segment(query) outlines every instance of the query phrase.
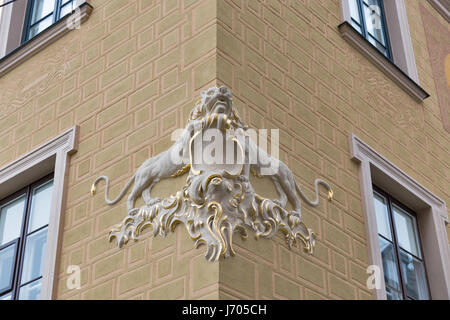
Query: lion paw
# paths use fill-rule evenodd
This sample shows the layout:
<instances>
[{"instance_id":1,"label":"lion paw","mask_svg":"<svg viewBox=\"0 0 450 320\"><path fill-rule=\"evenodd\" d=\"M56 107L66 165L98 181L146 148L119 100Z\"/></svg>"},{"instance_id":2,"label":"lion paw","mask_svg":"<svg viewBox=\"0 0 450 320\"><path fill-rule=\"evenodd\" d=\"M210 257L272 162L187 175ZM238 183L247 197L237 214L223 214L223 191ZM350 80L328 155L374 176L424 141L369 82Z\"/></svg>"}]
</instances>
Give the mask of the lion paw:
<instances>
[{"instance_id":1,"label":"lion paw","mask_svg":"<svg viewBox=\"0 0 450 320\"><path fill-rule=\"evenodd\" d=\"M302 215L300 210L295 210L290 212L291 214L290 216L292 220L296 222L296 224L302 221Z\"/></svg>"},{"instance_id":2,"label":"lion paw","mask_svg":"<svg viewBox=\"0 0 450 320\"><path fill-rule=\"evenodd\" d=\"M280 200L273 200L274 203L282 208L285 208L287 203L284 201L284 202Z\"/></svg>"},{"instance_id":3,"label":"lion paw","mask_svg":"<svg viewBox=\"0 0 450 320\"><path fill-rule=\"evenodd\" d=\"M239 182L249 182L248 178L246 176L242 175L240 176L238 176L237 179Z\"/></svg>"}]
</instances>

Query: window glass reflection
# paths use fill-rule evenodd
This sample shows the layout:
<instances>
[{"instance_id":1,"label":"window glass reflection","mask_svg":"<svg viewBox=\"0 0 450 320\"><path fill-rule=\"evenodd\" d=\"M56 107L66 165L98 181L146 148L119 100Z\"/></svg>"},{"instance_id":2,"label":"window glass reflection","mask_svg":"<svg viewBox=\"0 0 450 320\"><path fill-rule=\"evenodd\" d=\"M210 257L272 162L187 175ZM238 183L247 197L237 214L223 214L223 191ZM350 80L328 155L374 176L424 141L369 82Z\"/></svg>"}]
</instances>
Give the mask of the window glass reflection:
<instances>
[{"instance_id":1,"label":"window glass reflection","mask_svg":"<svg viewBox=\"0 0 450 320\"><path fill-rule=\"evenodd\" d=\"M391 230L387 201L386 198L376 193L374 193L374 201L376 217L377 223L378 233L382 235L386 238L392 241Z\"/></svg>"},{"instance_id":2,"label":"window glass reflection","mask_svg":"<svg viewBox=\"0 0 450 320\"><path fill-rule=\"evenodd\" d=\"M48 15L53 12L55 5L55 0L35 0L34 3L32 12L31 17L31 24L32 24Z\"/></svg>"},{"instance_id":3,"label":"window glass reflection","mask_svg":"<svg viewBox=\"0 0 450 320\"><path fill-rule=\"evenodd\" d=\"M27 282L35 279L42 276L42 271L44 260L46 244L47 236L47 227L29 236L26 241L25 254L21 281L21 285Z\"/></svg>"},{"instance_id":4,"label":"window glass reflection","mask_svg":"<svg viewBox=\"0 0 450 320\"><path fill-rule=\"evenodd\" d=\"M25 200L25 196L20 197L0 207L0 246L9 242L19 237L22 223L24 210Z\"/></svg>"},{"instance_id":5,"label":"window glass reflection","mask_svg":"<svg viewBox=\"0 0 450 320\"><path fill-rule=\"evenodd\" d=\"M385 281L386 294L388 300L399 300L403 299L416 300L425 300L430 299L427 278L425 271L425 263L422 258L418 228L417 223L417 219L413 212L408 211L387 194L380 191L374 187L374 202L381 255Z\"/></svg>"},{"instance_id":6,"label":"window glass reflection","mask_svg":"<svg viewBox=\"0 0 450 320\"><path fill-rule=\"evenodd\" d=\"M383 263L383 269L385 280L385 285L397 290L401 290L400 280L399 280L397 264L394 248L393 244L380 237L379 238L380 246L382 259Z\"/></svg>"},{"instance_id":7,"label":"window glass reflection","mask_svg":"<svg viewBox=\"0 0 450 320\"><path fill-rule=\"evenodd\" d=\"M418 242L416 224L415 218L399 207L394 205L393 208L394 217L396 233L398 241L400 247L418 257L421 258L420 249Z\"/></svg>"},{"instance_id":8,"label":"window glass reflection","mask_svg":"<svg viewBox=\"0 0 450 320\"><path fill-rule=\"evenodd\" d=\"M415 299L426 300L430 298L429 296L424 266L422 262L418 260L410 254L400 249L400 262L403 276L403 280L405 284L406 289L406 293L410 298Z\"/></svg>"},{"instance_id":9,"label":"window glass reflection","mask_svg":"<svg viewBox=\"0 0 450 320\"><path fill-rule=\"evenodd\" d=\"M0 300L12 300L12 295L13 294L9 293L7 294L6 294L0 297Z\"/></svg>"},{"instance_id":10,"label":"window glass reflection","mask_svg":"<svg viewBox=\"0 0 450 320\"><path fill-rule=\"evenodd\" d=\"M387 51L385 47L377 41L369 34L368 39L371 44L376 47L379 51L385 55L387 54Z\"/></svg>"},{"instance_id":11,"label":"window glass reflection","mask_svg":"<svg viewBox=\"0 0 450 320\"><path fill-rule=\"evenodd\" d=\"M388 39L388 27L386 23L384 9L382 0L347 0L349 5L349 10L350 16L349 23L365 38L385 56L390 59L391 59L390 45Z\"/></svg>"},{"instance_id":12,"label":"window glass reflection","mask_svg":"<svg viewBox=\"0 0 450 320\"><path fill-rule=\"evenodd\" d=\"M381 5L378 0L371 0L369 1L365 1L364 8L364 12L366 24L367 32L371 35L382 44L384 45L386 44L384 36L383 27L384 29L382 18L382 9Z\"/></svg>"},{"instance_id":13,"label":"window glass reflection","mask_svg":"<svg viewBox=\"0 0 450 320\"><path fill-rule=\"evenodd\" d=\"M67 0L65 5L64 3L60 10L60 16L61 18L70 13L74 10L74 2L69 0L68 2Z\"/></svg>"},{"instance_id":14,"label":"window glass reflection","mask_svg":"<svg viewBox=\"0 0 450 320\"><path fill-rule=\"evenodd\" d=\"M29 29L29 37L30 39L37 35L37 34L41 32L53 24L53 18L50 16Z\"/></svg>"},{"instance_id":15,"label":"window glass reflection","mask_svg":"<svg viewBox=\"0 0 450 320\"><path fill-rule=\"evenodd\" d=\"M4 248L0 251L0 292L7 291L10 287L13 275L14 269L14 261L17 244L15 243Z\"/></svg>"},{"instance_id":16,"label":"window glass reflection","mask_svg":"<svg viewBox=\"0 0 450 320\"><path fill-rule=\"evenodd\" d=\"M0 202L0 300L19 299L31 300L40 298L45 258L50 211L53 191L53 178L49 175L38 183L34 183L17 192L14 197L8 197Z\"/></svg>"},{"instance_id":17,"label":"window glass reflection","mask_svg":"<svg viewBox=\"0 0 450 320\"><path fill-rule=\"evenodd\" d=\"M349 3L350 8L350 12L351 18L357 22L359 24L361 24L360 17L357 0L350 0Z\"/></svg>"},{"instance_id":18,"label":"window glass reflection","mask_svg":"<svg viewBox=\"0 0 450 320\"><path fill-rule=\"evenodd\" d=\"M50 210L52 197L53 185L53 181L50 181L39 187L34 189L31 204L31 213L29 225L28 232L31 232L40 228L48 224L49 220Z\"/></svg>"},{"instance_id":19,"label":"window glass reflection","mask_svg":"<svg viewBox=\"0 0 450 320\"><path fill-rule=\"evenodd\" d=\"M388 286L386 286L386 292L387 300L402 300L402 296L401 292L397 291L393 289Z\"/></svg>"},{"instance_id":20,"label":"window glass reflection","mask_svg":"<svg viewBox=\"0 0 450 320\"><path fill-rule=\"evenodd\" d=\"M39 300L41 291L41 280L37 280L20 288L19 295L19 300Z\"/></svg>"}]
</instances>

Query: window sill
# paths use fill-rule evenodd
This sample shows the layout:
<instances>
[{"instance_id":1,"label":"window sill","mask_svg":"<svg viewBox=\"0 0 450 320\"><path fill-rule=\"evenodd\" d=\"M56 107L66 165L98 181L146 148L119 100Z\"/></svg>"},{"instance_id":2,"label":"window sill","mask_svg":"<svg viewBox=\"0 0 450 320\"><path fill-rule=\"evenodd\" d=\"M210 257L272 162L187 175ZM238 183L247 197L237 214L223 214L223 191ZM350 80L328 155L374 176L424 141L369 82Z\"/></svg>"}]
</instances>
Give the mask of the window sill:
<instances>
[{"instance_id":1,"label":"window sill","mask_svg":"<svg viewBox=\"0 0 450 320\"><path fill-rule=\"evenodd\" d=\"M417 101L421 102L430 96L429 94L407 75L403 71L380 52L356 30L347 22L342 22L338 27L342 37L373 63L375 65L384 73L395 82L407 93Z\"/></svg>"},{"instance_id":2,"label":"window sill","mask_svg":"<svg viewBox=\"0 0 450 320\"><path fill-rule=\"evenodd\" d=\"M450 23L450 11L449 13L450 4L446 3L444 5L443 1L437 0L428 0L428 1L435 9L437 11L443 16L446 21Z\"/></svg>"},{"instance_id":3,"label":"window sill","mask_svg":"<svg viewBox=\"0 0 450 320\"><path fill-rule=\"evenodd\" d=\"M74 11L57 22L33 38L23 44L0 59L0 77L2 77L17 66L30 58L37 53L56 41L67 33L72 30L70 26L85 22L90 16L93 8L89 3L85 2L78 7L79 11L79 16L77 16L77 11Z\"/></svg>"}]
</instances>

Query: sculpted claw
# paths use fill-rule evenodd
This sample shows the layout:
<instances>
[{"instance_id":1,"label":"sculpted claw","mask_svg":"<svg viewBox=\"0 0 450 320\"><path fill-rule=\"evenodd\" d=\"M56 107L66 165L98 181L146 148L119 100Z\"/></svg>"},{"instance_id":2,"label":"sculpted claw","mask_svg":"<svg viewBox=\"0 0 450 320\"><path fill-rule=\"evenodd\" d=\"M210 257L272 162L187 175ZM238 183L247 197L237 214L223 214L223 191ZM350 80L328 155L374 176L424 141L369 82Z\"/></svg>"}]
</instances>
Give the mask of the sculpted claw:
<instances>
[{"instance_id":1,"label":"sculpted claw","mask_svg":"<svg viewBox=\"0 0 450 320\"><path fill-rule=\"evenodd\" d=\"M249 182L248 177L244 176L245 175L241 175L237 177L237 180L240 182Z\"/></svg>"},{"instance_id":2,"label":"sculpted claw","mask_svg":"<svg viewBox=\"0 0 450 320\"><path fill-rule=\"evenodd\" d=\"M282 208L285 208L286 207L286 203L282 203L282 201L277 199L272 201L274 202L274 203Z\"/></svg>"}]
</instances>

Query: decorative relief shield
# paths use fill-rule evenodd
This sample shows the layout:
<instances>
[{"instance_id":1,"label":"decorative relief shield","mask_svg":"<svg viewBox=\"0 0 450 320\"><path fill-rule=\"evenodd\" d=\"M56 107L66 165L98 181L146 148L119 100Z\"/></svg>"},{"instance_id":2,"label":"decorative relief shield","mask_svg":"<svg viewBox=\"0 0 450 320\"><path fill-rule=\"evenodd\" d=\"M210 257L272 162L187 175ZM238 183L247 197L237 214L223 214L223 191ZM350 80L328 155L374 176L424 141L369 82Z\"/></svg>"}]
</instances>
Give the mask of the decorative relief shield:
<instances>
[{"instance_id":1,"label":"decorative relief shield","mask_svg":"<svg viewBox=\"0 0 450 320\"><path fill-rule=\"evenodd\" d=\"M306 251L312 253L315 241L313 232L302 222L300 197L311 206L317 206L319 202L318 188L321 183L328 191L328 199L332 200L333 194L331 187L324 181L319 179L315 181L315 201L310 201L301 191L288 167L282 162L273 158L255 144L249 137L247 126L242 122L233 106L231 93L225 86L218 88L213 87L202 93L201 100L191 113L188 124L179 138L170 149L145 161L143 165L139 168L116 199L108 200L109 179L104 175L96 179L91 190L93 196L96 191L96 184L103 179L106 183L105 198L106 204L113 205L118 202L133 184L133 188L127 200L128 214L122 222L111 230L109 240L116 239L119 248L132 239L136 241L146 226L152 226L154 235L164 236L169 232L173 232L177 224L183 224L197 247L203 244L207 247L205 258L211 262L234 255L232 236L236 233L244 239L248 237L248 231L253 232L257 238L270 238L280 231L284 234L289 245L295 245L299 240ZM150 193L153 186L161 179L179 176L188 173L185 186L174 195L164 199L152 198ZM280 197L276 200L270 200L256 194L249 180L250 172L257 176L265 174L270 176ZM146 204L141 207L135 207L135 200L141 196ZM290 211L286 209L288 199L295 210ZM263 170L268 165L276 169L271 171Z\"/></svg>"}]
</instances>

